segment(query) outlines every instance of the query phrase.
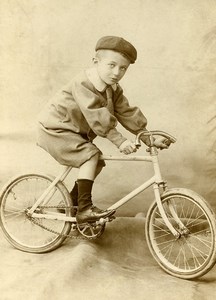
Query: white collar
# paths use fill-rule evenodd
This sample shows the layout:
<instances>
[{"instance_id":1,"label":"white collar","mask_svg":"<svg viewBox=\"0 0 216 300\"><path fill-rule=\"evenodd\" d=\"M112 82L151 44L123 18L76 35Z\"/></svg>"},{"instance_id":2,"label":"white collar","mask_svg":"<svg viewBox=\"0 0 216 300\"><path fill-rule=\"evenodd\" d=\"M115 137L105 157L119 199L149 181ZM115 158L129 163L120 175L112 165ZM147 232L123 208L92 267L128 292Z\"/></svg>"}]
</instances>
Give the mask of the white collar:
<instances>
[{"instance_id":1,"label":"white collar","mask_svg":"<svg viewBox=\"0 0 216 300\"><path fill-rule=\"evenodd\" d=\"M106 89L107 85L99 76L96 68L90 68L86 70L86 73L87 77L94 86L99 92L103 92ZM114 91L116 91L117 87L117 84L112 84L114 85L111 85Z\"/></svg>"}]
</instances>

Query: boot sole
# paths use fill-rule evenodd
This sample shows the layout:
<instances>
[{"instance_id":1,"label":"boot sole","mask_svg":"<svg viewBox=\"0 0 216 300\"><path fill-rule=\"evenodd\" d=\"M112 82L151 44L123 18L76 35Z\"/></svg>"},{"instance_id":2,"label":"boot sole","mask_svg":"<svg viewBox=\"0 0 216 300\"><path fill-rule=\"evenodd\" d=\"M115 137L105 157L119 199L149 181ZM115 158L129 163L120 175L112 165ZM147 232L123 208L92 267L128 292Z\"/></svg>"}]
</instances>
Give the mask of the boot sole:
<instances>
[{"instance_id":1,"label":"boot sole","mask_svg":"<svg viewBox=\"0 0 216 300\"><path fill-rule=\"evenodd\" d=\"M111 211L102 216L98 217L97 216L93 217L87 217L82 219L78 219L80 218L76 216L76 219L78 224L87 223L89 222L90 223L94 222L102 218L104 218L112 216L116 211L114 210Z\"/></svg>"}]
</instances>

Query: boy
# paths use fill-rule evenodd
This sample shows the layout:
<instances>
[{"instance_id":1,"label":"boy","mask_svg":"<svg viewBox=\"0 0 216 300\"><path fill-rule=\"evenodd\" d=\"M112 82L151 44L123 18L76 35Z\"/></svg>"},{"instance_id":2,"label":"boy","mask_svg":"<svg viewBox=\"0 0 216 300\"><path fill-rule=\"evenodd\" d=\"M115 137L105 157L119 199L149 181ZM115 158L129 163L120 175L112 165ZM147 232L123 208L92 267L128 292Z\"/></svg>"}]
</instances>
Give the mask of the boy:
<instances>
[{"instance_id":1,"label":"boy","mask_svg":"<svg viewBox=\"0 0 216 300\"><path fill-rule=\"evenodd\" d=\"M111 36L105 36L98 41L95 47L96 53L93 59L93 68L88 69L77 76L57 94L55 98L50 101L40 116L39 122L40 124L39 129L38 144L52 155L60 164L73 166L79 169L78 178L71 192L72 201L75 206L78 204L78 209L76 217L78 223L89 222L97 220L102 217L106 217L112 215L115 211L103 210L93 206L91 194L93 182L106 163L98 159L101 152L93 142L94 138L98 136L106 138L119 148L120 152L125 154L129 154L136 151L136 148L132 142L124 137L116 128L118 120L130 133L136 134L142 130L146 130L147 121L139 108L130 106L127 100L123 94L123 89L117 84L124 75L130 64L134 64L137 57L137 52L133 45L121 37ZM159 148L168 148L161 140L155 140L155 146ZM142 138L143 142L148 144L148 139Z\"/></svg>"}]
</instances>

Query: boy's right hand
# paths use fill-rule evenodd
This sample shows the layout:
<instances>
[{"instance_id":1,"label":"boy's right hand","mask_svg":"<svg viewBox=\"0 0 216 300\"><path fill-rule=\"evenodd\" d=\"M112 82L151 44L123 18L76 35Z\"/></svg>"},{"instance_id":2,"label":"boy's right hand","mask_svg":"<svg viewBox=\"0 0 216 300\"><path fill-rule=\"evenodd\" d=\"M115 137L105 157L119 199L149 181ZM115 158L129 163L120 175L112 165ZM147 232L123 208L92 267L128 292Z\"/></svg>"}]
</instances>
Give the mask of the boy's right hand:
<instances>
[{"instance_id":1,"label":"boy's right hand","mask_svg":"<svg viewBox=\"0 0 216 300\"><path fill-rule=\"evenodd\" d=\"M120 151L121 152L127 155L128 154L130 154L137 151L137 149L134 143L129 140L124 141L119 147Z\"/></svg>"}]
</instances>

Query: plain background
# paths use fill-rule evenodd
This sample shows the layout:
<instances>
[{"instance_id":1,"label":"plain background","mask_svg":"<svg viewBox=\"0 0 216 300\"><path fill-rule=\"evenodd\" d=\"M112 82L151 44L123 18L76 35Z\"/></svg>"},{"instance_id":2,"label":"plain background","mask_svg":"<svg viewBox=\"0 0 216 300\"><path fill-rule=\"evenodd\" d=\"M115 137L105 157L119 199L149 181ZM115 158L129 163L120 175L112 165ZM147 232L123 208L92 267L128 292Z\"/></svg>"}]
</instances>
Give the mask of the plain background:
<instances>
[{"instance_id":1,"label":"plain background","mask_svg":"<svg viewBox=\"0 0 216 300\"><path fill-rule=\"evenodd\" d=\"M160 158L163 174L170 187L186 187L201 193L215 207L215 130L216 61L215 57L216 43L216 3L212 0L133 0L97 0L62 0L2 0L0 4L1 61L0 78L1 108L0 112L1 160L0 182L2 186L10 177L22 172L33 171L45 173L57 174L61 168L52 158L36 145L36 132L37 116L47 101L77 73L91 65L95 44L100 37L106 35L119 35L130 41L138 49L138 59L135 65L131 65L120 84L131 104L139 106L148 119L148 129L165 130L177 138L177 143L161 153ZM150 166L136 163L109 163L95 183L94 194L95 201L102 206L109 205L138 185L152 174ZM118 212L124 215L133 215L138 211L144 211L153 198L151 192L145 192L143 196L139 196ZM96 142L105 154L118 154L118 149L105 139L98 138ZM76 175L76 169L68 180L69 190ZM135 138L119 127L126 136L132 139ZM145 154L144 146L137 154Z\"/></svg>"}]
</instances>

